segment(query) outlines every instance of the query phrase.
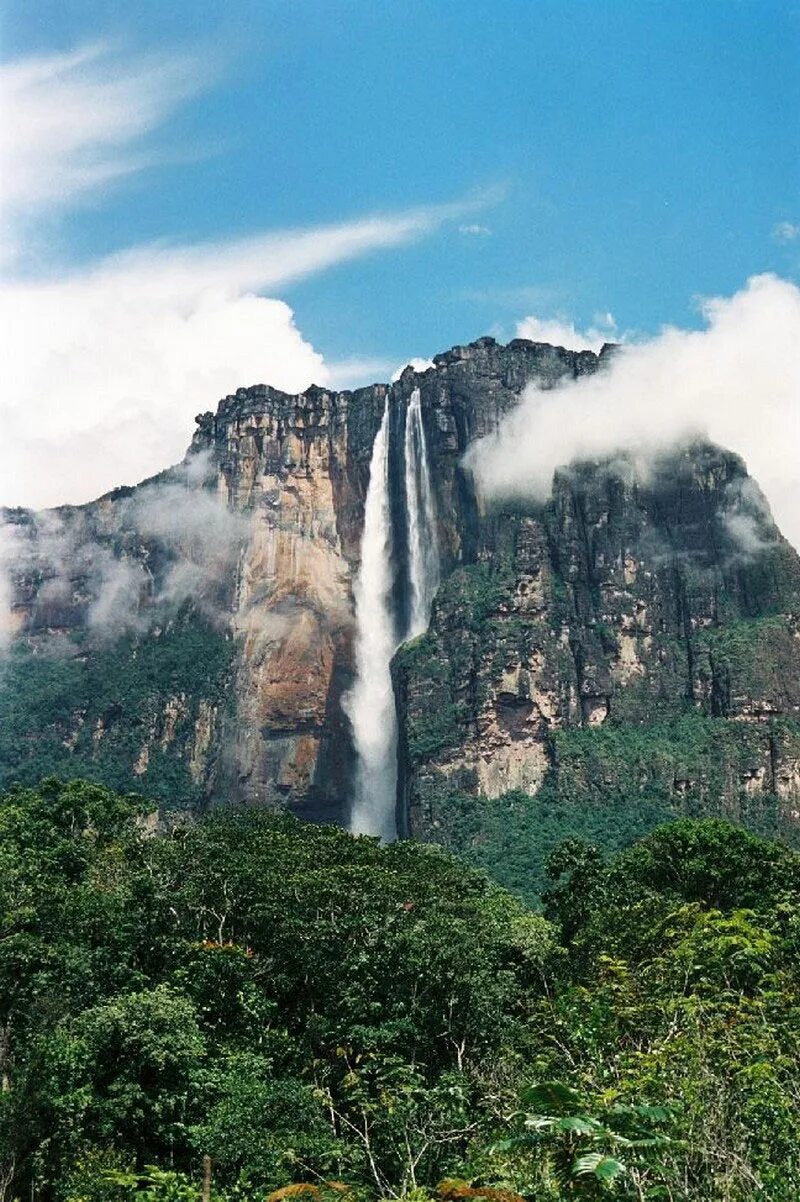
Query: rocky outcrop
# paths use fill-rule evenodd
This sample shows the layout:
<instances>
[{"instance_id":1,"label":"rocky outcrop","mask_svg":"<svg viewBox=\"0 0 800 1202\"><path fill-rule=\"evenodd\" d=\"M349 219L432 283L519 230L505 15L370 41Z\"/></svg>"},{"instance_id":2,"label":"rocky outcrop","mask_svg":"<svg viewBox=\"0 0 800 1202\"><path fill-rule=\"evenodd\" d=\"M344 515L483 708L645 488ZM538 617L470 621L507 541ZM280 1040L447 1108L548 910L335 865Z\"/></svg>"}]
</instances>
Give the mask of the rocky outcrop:
<instances>
[{"instance_id":1,"label":"rocky outcrop","mask_svg":"<svg viewBox=\"0 0 800 1202\"><path fill-rule=\"evenodd\" d=\"M186 807L231 803L285 807L314 820L346 822L353 770L352 737L341 701L353 681L353 595L373 441L388 397L397 613L409 606L401 560L409 552L402 459L404 410L418 389L434 488L442 582L428 635L400 650L394 668L400 726L400 825L419 836L464 844L457 819L467 800L501 800L513 793L559 805L565 796L622 813L656 804L665 812L712 810L793 824L799 811L798 558L781 538L740 460L711 446L689 445L657 466L645 484L624 461L575 465L558 473L547 505L486 506L462 460L470 443L495 429L529 382L546 389L598 370L608 358L517 340L504 347L487 338L438 356L424 373L407 369L396 382L343 393L317 388L292 396L261 385L237 391L201 417L185 464L133 489L120 489L92 505L42 514L7 512L1 549L10 579L10 600L0 624L9 642L0 676L0 783L33 780L48 771L99 778Z\"/></svg>"},{"instance_id":2,"label":"rocky outcrop","mask_svg":"<svg viewBox=\"0 0 800 1202\"><path fill-rule=\"evenodd\" d=\"M516 791L547 800L547 805L605 809L608 825L627 824L629 812L655 805L663 818L676 813L722 813L794 836L800 807L795 771L800 747L800 560L771 522L766 504L737 456L708 445L691 444L661 459L642 481L626 460L576 465L557 474L549 502L537 508L498 507L484 516L476 562L454 571L439 592L428 633L399 651L394 668L401 722L401 802L413 834L457 844L465 798L497 799Z\"/></svg>"},{"instance_id":3,"label":"rocky outcrop","mask_svg":"<svg viewBox=\"0 0 800 1202\"><path fill-rule=\"evenodd\" d=\"M240 639L233 687L237 701L223 729L220 755L212 788L215 795L239 802L288 806L308 818L345 821L353 769L351 736L341 699L353 680L353 575L357 568L372 445L388 395L393 421L393 455L401 454L400 422L412 389L419 387L435 464L441 549L447 569L474 556L478 509L472 485L460 462L470 441L494 428L533 377L545 387L595 369L599 360L592 353L577 354L522 341L503 348L488 338L437 357L433 368L421 374L408 369L397 383L337 394L315 387L296 397L264 387L243 389L222 401L216 415L202 415L193 444L194 453L209 453L218 467L218 487L230 509L251 515L251 530L238 573L233 625ZM401 464L394 462L397 556L404 555L405 519ZM398 583L397 607L409 604Z\"/></svg>"},{"instance_id":4,"label":"rocky outcrop","mask_svg":"<svg viewBox=\"0 0 800 1202\"><path fill-rule=\"evenodd\" d=\"M195 453L208 453L218 469L217 487L228 509L249 515L249 528L236 575L231 621L238 647L233 678L233 700L221 732L221 752L210 790L217 797L236 803L287 805L306 817L344 822L352 759L348 725L340 702L352 676L352 568L357 559L363 498L368 476L369 451L386 389L378 387L350 395L314 389L294 398L263 387L243 391L223 401L216 416L201 417L193 445Z\"/></svg>"},{"instance_id":5,"label":"rocky outcrop","mask_svg":"<svg viewBox=\"0 0 800 1202\"><path fill-rule=\"evenodd\" d=\"M419 376L408 369L397 383L338 393L314 387L292 396L262 385L241 390L222 400L216 412L201 415L186 463L134 489L120 489L92 505L37 514L19 511L5 513L3 557L11 589L0 627L10 644L0 682L0 783L33 780L46 771L93 776L188 807L214 802L284 806L314 820L346 821L352 770L352 740L341 702L353 679L353 575L357 568L371 448L388 394L395 427L414 386L420 387L429 442L435 455L441 542L446 569L474 558L479 521L475 497L459 461L469 441L494 427L531 377L547 386L596 368L598 358L520 341L504 348L486 338L438 357L433 368ZM399 530L403 530L402 493L395 504Z\"/></svg>"}]
</instances>

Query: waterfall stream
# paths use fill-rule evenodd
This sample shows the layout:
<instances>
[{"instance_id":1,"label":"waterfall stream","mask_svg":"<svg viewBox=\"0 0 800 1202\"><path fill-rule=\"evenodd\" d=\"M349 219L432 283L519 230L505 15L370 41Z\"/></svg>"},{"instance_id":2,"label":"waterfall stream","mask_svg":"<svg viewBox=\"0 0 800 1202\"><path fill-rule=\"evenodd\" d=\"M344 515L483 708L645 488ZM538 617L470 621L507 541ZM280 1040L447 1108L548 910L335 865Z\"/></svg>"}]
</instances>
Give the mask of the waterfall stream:
<instances>
[{"instance_id":1,"label":"waterfall stream","mask_svg":"<svg viewBox=\"0 0 800 1202\"><path fill-rule=\"evenodd\" d=\"M357 760L350 828L353 833L376 835L387 841L396 838L397 748L397 720L390 668L392 658L400 643L423 632L427 628L432 600L439 581L439 561L434 504L419 390L414 390L405 411L403 449L407 557L398 566L391 508L392 478L391 430L389 396L372 450L361 547L361 564L354 586L356 626L356 679L344 703L351 722ZM402 573L401 584L407 584L410 596L408 620L398 622L395 603L396 573Z\"/></svg>"},{"instance_id":2,"label":"waterfall stream","mask_svg":"<svg viewBox=\"0 0 800 1202\"><path fill-rule=\"evenodd\" d=\"M357 759L355 790L350 827L354 834L376 834L385 839L393 838L396 831L395 805L396 793L396 716L389 664L397 645L392 603L392 534L390 509L389 400L387 395L382 421L373 445L361 547L361 563L354 587L356 622L356 681L346 700L346 707L352 726Z\"/></svg>"},{"instance_id":3,"label":"waterfall stream","mask_svg":"<svg viewBox=\"0 0 800 1202\"><path fill-rule=\"evenodd\" d=\"M414 389L406 413L404 447L406 508L408 527L409 557L409 571L411 590L411 605L407 638L413 638L425 631L429 623L431 606L439 581L439 559L434 508L426 441L421 411L420 389Z\"/></svg>"}]
</instances>

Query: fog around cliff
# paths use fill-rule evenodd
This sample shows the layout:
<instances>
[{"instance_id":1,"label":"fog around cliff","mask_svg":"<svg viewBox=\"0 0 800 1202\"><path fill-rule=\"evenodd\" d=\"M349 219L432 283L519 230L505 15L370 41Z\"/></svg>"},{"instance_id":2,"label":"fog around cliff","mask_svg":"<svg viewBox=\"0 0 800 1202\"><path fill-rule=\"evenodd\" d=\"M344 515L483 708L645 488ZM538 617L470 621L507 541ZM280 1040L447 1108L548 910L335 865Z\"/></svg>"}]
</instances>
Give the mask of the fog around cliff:
<instances>
[{"instance_id":1,"label":"fog around cliff","mask_svg":"<svg viewBox=\"0 0 800 1202\"><path fill-rule=\"evenodd\" d=\"M227 626L230 620L229 586L240 551L249 534L251 515L229 509L224 496L203 486L215 472L209 453L202 452L169 473L168 477L144 485L127 496L118 497L109 511L102 507L41 511L22 524L0 523L0 650L12 632L10 614L15 580L30 576L42 580L36 592L36 610L48 619L43 625L58 629L72 609L82 609L87 630L95 640L147 629L153 622L172 615L188 600L212 623ZM58 654L58 641L49 640L48 650Z\"/></svg>"},{"instance_id":2,"label":"fog around cliff","mask_svg":"<svg viewBox=\"0 0 800 1202\"><path fill-rule=\"evenodd\" d=\"M777 524L797 548L800 540L800 289L789 281L767 274L753 277L733 296L702 301L706 328L697 332L668 328L655 338L620 349L608 370L551 391L529 387L519 408L506 419L496 436L483 439L467 456L487 497L527 496L541 499L548 496L554 470L576 458L592 458L631 450L643 473L653 455L692 435L703 435L741 455L769 501Z\"/></svg>"},{"instance_id":3,"label":"fog around cliff","mask_svg":"<svg viewBox=\"0 0 800 1202\"><path fill-rule=\"evenodd\" d=\"M604 344L621 341L621 336L612 313L597 314L594 323L585 329L577 328L575 322L567 317L542 318L532 315L524 318L517 323L516 330L517 337L572 349L588 349L599 352Z\"/></svg>"}]
</instances>

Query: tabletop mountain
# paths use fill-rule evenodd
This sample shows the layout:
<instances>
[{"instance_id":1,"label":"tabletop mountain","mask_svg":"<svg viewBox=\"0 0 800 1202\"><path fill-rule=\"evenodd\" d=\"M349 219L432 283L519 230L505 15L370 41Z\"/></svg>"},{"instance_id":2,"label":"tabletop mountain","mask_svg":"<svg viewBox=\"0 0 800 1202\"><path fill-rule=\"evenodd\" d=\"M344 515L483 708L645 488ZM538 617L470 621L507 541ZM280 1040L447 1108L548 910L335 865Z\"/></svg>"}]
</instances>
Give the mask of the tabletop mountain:
<instances>
[{"instance_id":1,"label":"tabletop mountain","mask_svg":"<svg viewBox=\"0 0 800 1202\"><path fill-rule=\"evenodd\" d=\"M292 396L263 385L239 390L201 417L185 462L134 488L122 488L90 504L38 513L7 509L1 533L7 589L0 696L0 787L54 773L142 792L169 806L250 805L284 808L316 821L347 824L356 765L352 729L343 703L356 673L353 590L358 568L373 445L387 413L392 603L397 622L412 604L407 566L414 539L404 482L403 421L416 394L431 484L439 584L426 633L401 645L392 665L398 728L398 830L455 846L524 890L548 843L573 832L617 846L672 815L723 815L792 840L800 826L800 559L774 525L765 501L738 456L702 441L676 446L641 474L629 458L575 463L557 472L548 501L486 502L462 459L470 443L495 430L527 384L550 388L604 368L610 357L518 340L503 346L485 338L436 357L431 368L349 393L314 387Z\"/></svg>"}]
</instances>

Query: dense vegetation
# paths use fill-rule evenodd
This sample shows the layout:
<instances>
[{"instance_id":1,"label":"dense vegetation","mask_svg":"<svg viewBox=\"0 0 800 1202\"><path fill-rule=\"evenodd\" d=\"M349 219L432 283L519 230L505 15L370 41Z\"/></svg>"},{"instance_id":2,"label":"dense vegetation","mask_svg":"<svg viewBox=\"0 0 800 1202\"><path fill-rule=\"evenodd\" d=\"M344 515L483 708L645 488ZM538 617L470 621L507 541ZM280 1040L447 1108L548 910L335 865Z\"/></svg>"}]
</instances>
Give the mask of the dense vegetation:
<instances>
[{"instance_id":1,"label":"dense vegetation","mask_svg":"<svg viewBox=\"0 0 800 1202\"><path fill-rule=\"evenodd\" d=\"M717 817L722 809L755 833L799 847L800 831L787 813L786 799L767 789L751 792L740 785L767 739L791 762L800 747L797 721L773 718L765 736L763 724L732 723L695 714L674 721L640 726L609 726L558 731L553 738L557 761L535 796L516 789L495 798L471 795L454 788L442 789L437 809L447 813L447 823L438 834L442 843L534 907L547 884L548 856L568 837L586 840L605 852L618 852L659 825L677 818ZM726 792L736 798L726 805L720 799ZM685 789L676 791L676 779Z\"/></svg>"},{"instance_id":2,"label":"dense vegetation","mask_svg":"<svg viewBox=\"0 0 800 1202\"><path fill-rule=\"evenodd\" d=\"M0 790L14 783L33 784L47 774L95 780L123 791L143 786L134 768L145 747L148 795L172 807L196 806L204 799L204 789L188 770L199 707L222 709L235 648L233 640L186 607L180 613L147 630L119 635L112 640L93 638L83 630L37 650L23 642L13 644L0 669Z\"/></svg>"},{"instance_id":3,"label":"dense vegetation","mask_svg":"<svg viewBox=\"0 0 800 1202\"><path fill-rule=\"evenodd\" d=\"M211 1157L216 1202L251 1202L292 1184L307 1183L306 1198L486 1198L491 1202L602 1197L732 1202L758 1198L790 1202L800 1191L798 1055L800 1048L800 855L718 820L673 822L606 860L587 843L567 842L553 852L543 913L535 913L480 873L434 847L407 843L389 846L265 813L219 814L156 835L139 802L91 784L50 780L37 789L12 789L0 802L0 1199L78 1202L199 1199L204 1157Z\"/></svg>"}]
</instances>

